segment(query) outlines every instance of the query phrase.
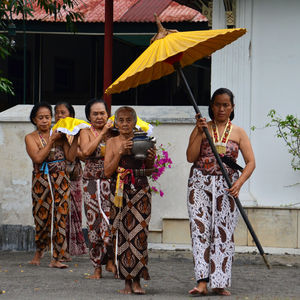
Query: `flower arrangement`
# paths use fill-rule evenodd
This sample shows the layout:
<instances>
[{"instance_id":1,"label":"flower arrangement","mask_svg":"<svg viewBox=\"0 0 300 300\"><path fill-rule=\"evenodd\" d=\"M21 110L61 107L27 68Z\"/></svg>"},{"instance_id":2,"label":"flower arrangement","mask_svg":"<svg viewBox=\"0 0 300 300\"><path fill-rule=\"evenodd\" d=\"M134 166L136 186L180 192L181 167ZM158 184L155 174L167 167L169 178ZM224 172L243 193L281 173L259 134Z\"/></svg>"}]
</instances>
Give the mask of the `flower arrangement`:
<instances>
[{"instance_id":1,"label":"flower arrangement","mask_svg":"<svg viewBox=\"0 0 300 300\"><path fill-rule=\"evenodd\" d=\"M168 152L163 145L164 144L162 144L158 146L155 159L154 166L154 171L150 177L150 181L154 183L150 187L153 192L160 195L162 198L164 194L164 193L160 187L160 184L158 182L159 177L164 173L167 168L171 168L173 162L169 156ZM159 187L157 187L156 183L157 185L158 183Z\"/></svg>"}]
</instances>

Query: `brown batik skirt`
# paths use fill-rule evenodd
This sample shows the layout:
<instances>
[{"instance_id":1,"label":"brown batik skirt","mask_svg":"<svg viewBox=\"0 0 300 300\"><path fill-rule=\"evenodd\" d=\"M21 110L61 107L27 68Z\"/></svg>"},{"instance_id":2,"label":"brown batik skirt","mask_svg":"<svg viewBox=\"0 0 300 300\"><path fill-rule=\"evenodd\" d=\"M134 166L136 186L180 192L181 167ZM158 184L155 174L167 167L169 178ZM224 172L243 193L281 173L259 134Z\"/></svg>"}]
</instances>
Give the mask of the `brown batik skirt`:
<instances>
[{"instance_id":1,"label":"brown batik skirt","mask_svg":"<svg viewBox=\"0 0 300 300\"><path fill-rule=\"evenodd\" d=\"M52 245L53 256L55 260L69 259L69 253L67 252L66 227L66 220L68 215L69 199L70 192L69 189L69 179L64 171L54 173L50 173L49 176L51 183L53 194L53 199L51 194L47 175L43 173L37 172L33 172L32 183L33 215L35 224L35 230L36 232L35 237L36 249L43 251ZM53 231L52 234L52 244L51 244L51 226ZM53 219L52 216L52 211L53 213Z\"/></svg>"},{"instance_id":2,"label":"brown batik skirt","mask_svg":"<svg viewBox=\"0 0 300 300\"><path fill-rule=\"evenodd\" d=\"M123 199L123 208L118 208L112 205L111 221L112 225L112 232L117 244L117 268L121 279L127 279L142 278L148 281L150 278L147 266L148 262L148 245L147 240L149 232L148 228L151 215L151 194L149 186L141 187L135 186L133 190L131 185L125 184L124 186ZM112 185L111 201L113 202L114 198L115 185Z\"/></svg>"}]
</instances>

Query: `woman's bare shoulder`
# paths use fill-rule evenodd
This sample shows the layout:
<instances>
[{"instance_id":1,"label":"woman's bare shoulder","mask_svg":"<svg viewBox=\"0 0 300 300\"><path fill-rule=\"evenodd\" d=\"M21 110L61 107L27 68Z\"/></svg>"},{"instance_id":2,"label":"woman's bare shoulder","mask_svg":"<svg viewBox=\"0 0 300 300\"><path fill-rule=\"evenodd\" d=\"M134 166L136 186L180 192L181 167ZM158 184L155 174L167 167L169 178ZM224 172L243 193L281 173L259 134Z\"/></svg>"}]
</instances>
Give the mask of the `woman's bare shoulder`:
<instances>
[{"instance_id":1,"label":"woman's bare shoulder","mask_svg":"<svg viewBox=\"0 0 300 300\"><path fill-rule=\"evenodd\" d=\"M28 140L35 139L37 136L37 131L36 130L32 132L27 134L26 136L25 134L25 141Z\"/></svg>"},{"instance_id":2,"label":"woman's bare shoulder","mask_svg":"<svg viewBox=\"0 0 300 300\"><path fill-rule=\"evenodd\" d=\"M119 141L119 137L117 136L113 137L109 137L111 138L107 139L106 144L114 145L118 143Z\"/></svg>"},{"instance_id":3,"label":"woman's bare shoulder","mask_svg":"<svg viewBox=\"0 0 300 300\"><path fill-rule=\"evenodd\" d=\"M247 138L248 136L246 132L243 128L238 126L234 124L232 124L232 130L234 133L234 135L238 136L240 138L245 138L245 137Z\"/></svg>"}]
</instances>

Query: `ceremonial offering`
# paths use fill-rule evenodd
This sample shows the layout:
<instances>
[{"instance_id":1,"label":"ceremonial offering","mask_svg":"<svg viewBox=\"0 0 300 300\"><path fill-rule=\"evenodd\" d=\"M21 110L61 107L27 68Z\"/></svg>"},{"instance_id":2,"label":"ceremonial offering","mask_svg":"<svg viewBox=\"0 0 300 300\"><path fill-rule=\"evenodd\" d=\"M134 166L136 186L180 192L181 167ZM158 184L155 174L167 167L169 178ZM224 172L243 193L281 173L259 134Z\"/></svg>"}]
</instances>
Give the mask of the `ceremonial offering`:
<instances>
[{"instance_id":1,"label":"ceremonial offering","mask_svg":"<svg viewBox=\"0 0 300 300\"><path fill-rule=\"evenodd\" d=\"M146 132L135 132L134 135L133 139L133 143L132 152L136 159L141 160L142 160L146 159L147 155L147 151L151 148L153 148L156 142L155 138L153 137L148 137Z\"/></svg>"},{"instance_id":2,"label":"ceremonial offering","mask_svg":"<svg viewBox=\"0 0 300 300\"><path fill-rule=\"evenodd\" d=\"M65 118L61 119L53 126L51 130L50 135L56 130L56 131L61 132L68 135L75 135L82 129L91 127L91 126L88 122L79 119L68 117Z\"/></svg>"}]
</instances>

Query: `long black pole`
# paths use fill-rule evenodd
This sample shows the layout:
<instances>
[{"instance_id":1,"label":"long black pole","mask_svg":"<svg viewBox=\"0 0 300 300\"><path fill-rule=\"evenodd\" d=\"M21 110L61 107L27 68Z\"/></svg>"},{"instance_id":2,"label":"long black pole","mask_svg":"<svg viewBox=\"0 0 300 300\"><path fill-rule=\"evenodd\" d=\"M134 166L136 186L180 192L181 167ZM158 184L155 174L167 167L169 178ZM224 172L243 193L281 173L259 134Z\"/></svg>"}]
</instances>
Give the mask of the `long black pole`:
<instances>
[{"instance_id":1,"label":"long black pole","mask_svg":"<svg viewBox=\"0 0 300 300\"><path fill-rule=\"evenodd\" d=\"M235 202L243 218L252 237L264 261L266 265L269 269L271 268L267 260L266 256L262 247L246 214L244 210L238 197L235 198ZM219 166L229 188L232 188L232 183L225 168L213 142L212 138L207 128L203 128L203 130L216 159ZM190 97L190 101L194 108L197 114L202 118L202 115L199 109L188 83L180 65L180 63L176 63L173 65L175 69L180 75L180 77L183 82L186 89Z\"/></svg>"}]
</instances>

